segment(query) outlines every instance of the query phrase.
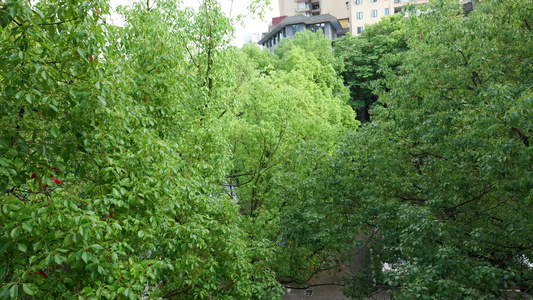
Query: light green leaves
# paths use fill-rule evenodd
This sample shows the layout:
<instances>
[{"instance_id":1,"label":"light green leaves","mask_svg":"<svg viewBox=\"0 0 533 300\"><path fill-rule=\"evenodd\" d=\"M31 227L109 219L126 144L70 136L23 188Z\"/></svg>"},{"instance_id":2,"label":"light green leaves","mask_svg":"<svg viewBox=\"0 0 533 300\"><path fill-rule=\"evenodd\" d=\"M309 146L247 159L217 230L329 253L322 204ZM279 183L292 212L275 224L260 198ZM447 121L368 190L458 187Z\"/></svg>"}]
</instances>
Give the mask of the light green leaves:
<instances>
[{"instance_id":1,"label":"light green leaves","mask_svg":"<svg viewBox=\"0 0 533 300\"><path fill-rule=\"evenodd\" d=\"M35 293L34 288L32 284L23 284L22 287L23 285L23 290L26 294L30 295L34 295Z\"/></svg>"}]
</instances>

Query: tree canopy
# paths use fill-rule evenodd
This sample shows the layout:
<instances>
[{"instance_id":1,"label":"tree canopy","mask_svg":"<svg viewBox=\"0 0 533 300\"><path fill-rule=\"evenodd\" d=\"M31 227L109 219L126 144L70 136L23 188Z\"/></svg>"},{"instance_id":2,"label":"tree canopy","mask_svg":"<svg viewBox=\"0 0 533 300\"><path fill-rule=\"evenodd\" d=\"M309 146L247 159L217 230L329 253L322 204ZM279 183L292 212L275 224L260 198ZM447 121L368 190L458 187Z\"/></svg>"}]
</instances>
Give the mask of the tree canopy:
<instances>
[{"instance_id":1,"label":"tree canopy","mask_svg":"<svg viewBox=\"0 0 533 300\"><path fill-rule=\"evenodd\" d=\"M322 270L333 269L359 247L369 249L366 268L354 276L345 278L345 295L358 300L384 289L395 299L495 299L530 296L533 283L533 223L528 216L532 205L533 70L532 39L533 1L481 1L466 18L456 0L433 1L425 7L409 7L409 17L393 16L366 28L362 37L346 37L334 43L321 33L302 32L282 41L273 53L248 44L239 49L229 46L233 21L223 15L219 1L205 0L198 10L183 9L175 1L136 2L118 9L126 23L119 27L107 24L108 2L10 1L0 3L0 178L0 298L27 299L57 298L158 299L279 299L284 292L282 284L302 284ZM248 8L260 12L267 1L257 1ZM350 105L362 114L361 125Z\"/></svg>"}]
</instances>

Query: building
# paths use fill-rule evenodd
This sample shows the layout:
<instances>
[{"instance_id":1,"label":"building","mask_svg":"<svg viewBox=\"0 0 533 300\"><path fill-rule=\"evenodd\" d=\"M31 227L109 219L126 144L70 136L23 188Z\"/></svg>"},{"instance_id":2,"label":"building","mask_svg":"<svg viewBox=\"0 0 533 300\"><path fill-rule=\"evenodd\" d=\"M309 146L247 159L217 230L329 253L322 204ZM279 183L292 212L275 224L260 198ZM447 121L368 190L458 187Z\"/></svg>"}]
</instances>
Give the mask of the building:
<instances>
[{"instance_id":1,"label":"building","mask_svg":"<svg viewBox=\"0 0 533 300\"><path fill-rule=\"evenodd\" d=\"M244 38L244 43L248 43L251 42L257 44L261 39L262 38L262 34L260 33L248 33Z\"/></svg>"},{"instance_id":2,"label":"building","mask_svg":"<svg viewBox=\"0 0 533 300\"><path fill-rule=\"evenodd\" d=\"M267 48L272 52L274 51L274 47L279 45L282 38L293 38L296 33L300 31L309 30L316 33L320 28L324 35L333 40L342 36L347 33L347 29L343 29L337 18L329 14L322 14L313 16L299 15L295 16L274 18L273 21L269 27L269 32L264 34L262 39L257 43Z\"/></svg>"},{"instance_id":3,"label":"building","mask_svg":"<svg viewBox=\"0 0 533 300\"><path fill-rule=\"evenodd\" d=\"M360 35L364 29L365 26L379 22L383 17L395 14L402 11L404 6L412 3L419 4L425 4L429 2L429 0L351 0L351 4L349 20L350 24L350 32L354 35Z\"/></svg>"},{"instance_id":4,"label":"building","mask_svg":"<svg viewBox=\"0 0 533 300\"><path fill-rule=\"evenodd\" d=\"M352 35L360 35L366 25L377 23L382 18L402 11L403 7L410 3L423 4L428 3L429 0L331 0L279 0L280 15L285 16L292 16L296 15L313 16L323 14L329 14L337 18L342 27L349 30Z\"/></svg>"},{"instance_id":5,"label":"building","mask_svg":"<svg viewBox=\"0 0 533 300\"><path fill-rule=\"evenodd\" d=\"M299 15L310 16L324 14L329 14L337 18L343 28L349 28L349 6L350 2L347 0L279 0L280 16L290 16Z\"/></svg>"},{"instance_id":6,"label":"building","mask_svg":"<svg viewBox=\"0 0 533 300\"><path fill-rule=\"evenodd\" d=\"M379 22L383 17L401 12L407 4L426 4L431 0L314 0L279 0L279 4L281 17L273 18L272 22L269 26L269 32L264 34L258 44L268 48L272 52L274 47L278 45L282 38L292 38L297 31L302 31L307 29L315 32L318 28L322 28L325 36L329 36L332 40L344 36L348 31L353 35L360 35L366 26ZM475 8L475 0L457 0L462 1L465 14L466 15Z\"/></svg>"}]
</instances>

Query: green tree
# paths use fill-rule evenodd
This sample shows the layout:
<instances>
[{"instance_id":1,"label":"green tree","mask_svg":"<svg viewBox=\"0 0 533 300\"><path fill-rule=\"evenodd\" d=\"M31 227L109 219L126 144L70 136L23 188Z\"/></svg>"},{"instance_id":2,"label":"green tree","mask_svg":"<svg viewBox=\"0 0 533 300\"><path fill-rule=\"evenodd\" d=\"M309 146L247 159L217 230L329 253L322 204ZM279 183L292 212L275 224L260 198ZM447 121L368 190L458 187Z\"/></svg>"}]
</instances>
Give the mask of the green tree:
<instances>
[{"instance_id":1,"label":"green tree","mask_svg":"<svg viewBox=\"0 0 533 300\"><path fill-rule=\"evenodd\" d=\"M278 53L273 56L267 52L262 52L250 45L243 48L244 56L239 68L248 75L235 104L235 118L229 131L232 142L234 168L229 178L232 190L241 207L241 212L248 217L250 237L258 249L256 260L257 264L274 271L281 282L304 282L313 272L306 267L324 264L332 250L336 253L337 249L319 249L322 245L299 244L290 236L285 219L290 217L297 200L291 197L300 187L299 181L303 181L333 153L340 138L346 131L357 126L354 113L345 103L347 94L332 65L332 61L323 63L299 44L297 38L294 43L289 41L283 43L283 56ZM331 54L330 42L326 43L322 34L304 33L305 41L327 45L327 51Z\"/></svg>"},{"instance_id":2,"label":"green tree","mask_svg":"<svg viewBox=\"0 0 533 300\"><path fill-rule=\"evenodd\" d=\"M350 91L351 99L349 103L357 112L358 120L365 122L370 120L369 110L377 99L377 95L374 94L375 86L383 77L380 71L380 60L386 54L392 54L402 52L407 50L407 39L406 22L403 17L403 14L397 14L392 16L383 18L380 22L366 27L361 36L353 36L347 35L340 39L335 41L334 48L334 54L344 60L340 73L344 79L344 83L350 87Z\"/></svg>"},{"instance_id":3,"label":"green tree","mask_svg":"<svg viewBox=\"0 0 533 300\"><path fill-rule=\"evenodd\" d=\"M190 298L251 299L260 295L279 292L272 276L255 281L243 220L233 199L227 196L222 185L231 167L228 142L224 137L226 102L236 84L228 61L232 54L224 50L232 30L230 21L223 16L217 1L205 1L198 11L179 9L173 1L135 3L121 10L125 20L123 29L105 25L108 4L104 2L43 2L9 1L0 4L1 35L0 62L1 135L0 140L0 279L0 297L23 298L25 294L39 298L63 297L128 298Z\"/></svg>"},{"instance_id":4,"label":"green tree","mask_svg":"<svg viewBox=\"0 0 533 300\"><path fill-rule=\"evenodd\" d=\"M531 220L529 213L533 188L531 156L533 127L531 25L533 1L484 1L466 18L462 16L462 7L455 1L435 1L407 20L408 51L383 58L385 87L378 93L380 105L374 105L372 121L347 138L335 164L341 166L335 188L339 204L350 204L360 223L353 222L353 228L363 228L373 252L374 272L378 287L386 287L397 299L497 299L513 297L512 293L527 296L533 283ZM383 270L380 263L388 263L392 268ZM358 287L354 286L348 292L353 296Z\"/></svg>"}]
</instances>

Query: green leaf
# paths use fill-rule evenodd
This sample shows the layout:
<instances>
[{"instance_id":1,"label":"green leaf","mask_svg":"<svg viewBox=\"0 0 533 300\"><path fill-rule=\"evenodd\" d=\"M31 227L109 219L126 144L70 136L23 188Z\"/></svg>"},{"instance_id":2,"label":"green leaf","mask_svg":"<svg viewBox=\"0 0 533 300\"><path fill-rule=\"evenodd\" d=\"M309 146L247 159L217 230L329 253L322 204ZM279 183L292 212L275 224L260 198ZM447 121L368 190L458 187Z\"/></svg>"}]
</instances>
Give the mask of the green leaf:
<instances>
[{"instance_id":1,"label":"green leaf","mask_svg":"<svg viewBox=\"0 0 533 300\"><path fill-rule=\"evenodd\" d=\"M10 290L10 297L13 299L17 298L18 294L18 284L17 286L16 284L12 286Z\"/></svg>"},{"instance_id":2,"label":"green leaf","mask_svg":"<svg viewBox=\"0 0 533 300\"><path fill-rule=\"evenodd\" d=\"M24 283L23 286L23 290L26 294L30 295L34 295L35 292L34 291L31 285L29 284Z\"/></svg>"},{"instance_id":3,"label":"green leaf","mask_svg":"<svg viewBox=\"0 0 533 300\"><path fill-rule=\"evenodd\" d=\"M101 250L105 249L100 245L98 244L94 244L90 246L92 249L97 250Z\"/></svg>"},{"instance_id":4,"label":"green leaf","mask_svg":"<svg viewBox=\"0 0 533 300\"><path fill-rule=\"evenodd\" d=\"M1 11L0 12L0 27L1 25L3 29L4 28L11 22L11 19L8 13L3 10Z\"/></svg>"},{"instance_id":5,"label":"green leaf","mask_svg":"<svg viewBox=\"0 0 533 300\"><path fill-rule=\"evenodd\" d=\"M42 20L43 19L45 18L45 17L42 11L37 8L38 7L33 7L34 11L38 13Z\"/></svg>"},{"instance_id":6,"label":"green leaf","mask_svg":"<svg viewBox=\"0 0 533 300\"><path fill-rule=\"evenodd\" d=\"M22 97L25 93L24 91L20 91L16 94L15 98L18 99Z\"/></svg>"},{"instance_id":7,"label":"green leaf","mask_svg":"<svg viewBox=\"0 0 533 300\"><path fill-rule=\"evenodd\" d=\"M18 237L19 233L20 233L20 229L18 228L14 228L11 232L11 234L10 234L12 238L14 238Z\"/></svg>"},{"instance_id":8,"label":"green leaf","mask_svg":"<svg viewBox=\"0 0 533 300\"><path fill-rule=\"evenodd\" d=\"M83 59L87 59L85 52L80 48L78 48L77 51Z\"/></svg>"},{"instance_id":9,"label":"green leaf","mask_svg":"<svg viewBox=\"0 0 533 300\"><path fill-rule=\"evenodd\" d=\"M14 7L12 7L9 12L12 18L15 18L18 14L18 10Z\"/></svg>"},{"instance_id":10,"label":"green leaf","mask_svg":"<svg viewBox=\"0 0 533 300\"><path fill-rule=\"evenodd\" d=\"M101 104L103 105L101 106L106 106L107 103L104 97L100 96L98 96L98 100L99 99Z\"/></svg>"},{"instance_id":11,"label":"green leaf","mask_svg":"<svg viewBox=\"0 0 533 300\"><path fill-rule=\"evenodd\" d=\"M42 248L43 244L39 241L33 244L33 250L36 252Z\"/></svg>"},{"instance_id":12,"label":"green leaf","mask_svg":"<svg viewBox=\"0 0 533 300\"><path fill-rule=\"evenodd\" d=\"M73 239L73 238L72 234L67 234L64 239L63 243L63 247L64 245L65 247L71 244Z\"/></svg>"},{"instance_id":13,"label":"green leaf","mask_svg":"<svg viewBox=\"0 0 533 300\"><path fill-rule=\"evenodd\" d=\"M28 232L32 232L32 227L30 223L31 222L26 222L22 224L22 228Z\"/></svg>"},{"instance_id":14,"label":"green leaf","mask_svg":"<svg viewBox=\"0 0 533 300\"><path fill-rule=\"evenodd\" d=\"M27 250L27 246L25 244L19 243L17 246L18 249L22 252L26 252Z\"/></svg>"},{"instance_id":15,"label":"green leaf","mask_svg":"<svg viewBox=\"0 0 533 300\"><path fill-rule=\"evenodd\" d=\"M59 254L56 254L54 257L54 262L55 260L56 264L61 265L63 262L63 260Z\"/></svg>"},{"instance_id":16,"label":"green leaf","mask_svg":"<svg viewBox=\"0 0 533 300\"><path fill-rule=\"evenodd\" d=\"M84 251L81 257L85 263L87 263L89 259L89 255L88 253Z\"/></svg>"},{"instance_id":17,"label":"green leaf","mask_svg":"<svg viewBox=\"0 0 533 300\"><path fill-rule=\"evenodd\" d=\"M0 165L4 166L5 167L9 166L9 165L8 161L4 158L0 158Z\"/></svg>"}]
</instances>

